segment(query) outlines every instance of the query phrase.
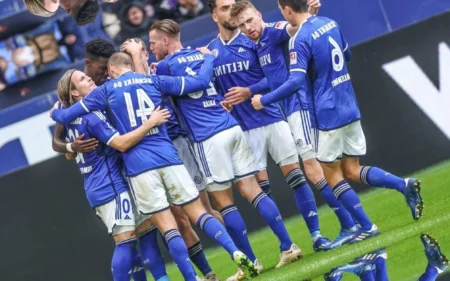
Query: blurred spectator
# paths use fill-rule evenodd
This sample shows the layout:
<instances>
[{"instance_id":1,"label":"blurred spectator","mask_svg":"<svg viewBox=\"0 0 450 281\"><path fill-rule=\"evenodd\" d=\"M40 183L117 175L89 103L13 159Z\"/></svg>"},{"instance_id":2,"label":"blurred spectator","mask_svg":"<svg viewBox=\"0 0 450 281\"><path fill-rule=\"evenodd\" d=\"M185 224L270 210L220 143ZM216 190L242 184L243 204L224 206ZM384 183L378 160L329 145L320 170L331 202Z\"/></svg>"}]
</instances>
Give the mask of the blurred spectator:
<instances>
[{"instance_id":1,"label":"blurred spectator","mask_svg":"<svg viewBox=\"0 0 450 281\"><path fill-rule=\"evenodd\" d=\"M187 20L192 19L200 15L208 13L209 11L207 7L207 0L161 0L158 5L159 9L158 14L161 18L168 19L172 19L178 22L182 22Z\"/></svg>"},{"instance_id":2,"label":"blurred spectator","mask_svg":"<svg viewBox=\"0 0 450 281\"><path fill-rule=\"evenodd\" d=\"M106 31L116 44L120 44L128 38L133 37L141 37L147 35L150 27L158 18L155 18L156 10L154 4L155 1L149 0L124 0L111 5L105 4L105 10L103 18L103 23Z\"/></svg>"},{"instance_id":3,"label":"blurred spectator","mask_svg":"<svg viewBox=\"0 0 450 281\"><path fill-rule=\"evenodd\" d=\"M93 39L100 38L107 40L112 41L106 33L103 28L102 19L102 13L100 12L96 19L92 24L84 26L77 26L74 20L70 17L65 17L59 20L59 25L63 34L66 37L66 43L70 43L67 40L73 41L73 44L67 44L69 53L73 60L77 60L84 59L85 55L85 49L84 47L87 42Z\"/></svg>"},{"instance_id":4,"label":"blurred spectator","mask_svg":"<svg viewBox=\"0 0 450 281\"><path fill-rule=\"evenodd\" d=\"M39 74L50 70L59 69L68 65L71 61L66 48L65 44L73 44L75 38L69 35L64 38L56 21L52 21L42 25L30 32L23 34L16 35L0 42L0 90L5 89L9 85L22 81L35 76Z\"/></svg>"}]
</instances>

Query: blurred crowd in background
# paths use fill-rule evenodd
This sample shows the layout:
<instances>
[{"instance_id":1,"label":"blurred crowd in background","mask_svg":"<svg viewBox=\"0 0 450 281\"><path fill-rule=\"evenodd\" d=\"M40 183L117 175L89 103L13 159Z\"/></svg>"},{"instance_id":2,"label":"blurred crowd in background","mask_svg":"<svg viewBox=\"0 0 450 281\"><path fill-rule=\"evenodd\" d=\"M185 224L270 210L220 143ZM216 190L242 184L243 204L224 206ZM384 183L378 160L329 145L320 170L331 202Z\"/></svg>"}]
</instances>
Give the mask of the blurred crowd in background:
<instances>
[{"instance_id":1,"label":"blurred crowd in background","mask_svg":"<svg viewBox=\"0 0 450 281\"><path fill-rule=\"evenodd\" d=\"M51 20L17 34L9 35L5 38L8 28L8 17L17 16L32 17L26 10L22 0L0 0L0 60L0 92L12 85L39 75L45 72L66 68L71 64L84 59L85 42L97 38L102 38L113 42L117 47L128 38L135 37L147 37L150 26L159 19L172 19L180 23L208 12L206 0L123 0L113 3L100 3L102 10L98 15L94 23L84 26L77 26L74 20L66 14L57 15Z\"/></svg>"}]
</instances>

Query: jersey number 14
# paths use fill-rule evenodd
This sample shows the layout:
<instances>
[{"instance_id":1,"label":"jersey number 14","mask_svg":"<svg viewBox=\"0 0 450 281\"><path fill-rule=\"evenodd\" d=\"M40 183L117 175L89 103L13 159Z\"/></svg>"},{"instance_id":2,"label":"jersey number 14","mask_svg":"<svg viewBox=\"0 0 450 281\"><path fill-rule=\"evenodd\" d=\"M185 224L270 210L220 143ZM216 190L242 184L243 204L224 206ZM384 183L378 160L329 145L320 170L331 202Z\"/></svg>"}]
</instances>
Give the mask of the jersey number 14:
<instances>
[{"instance_id":1,"label":"jersey number 14","mask_svg":"<svg viewBox=\"0 0 450 281\"><path fill-rule=\"evenodd\" d=\"M136 111L133 104L130 92L124 92L124 95L128 114L131 127L133 128L137 126L137 118L140 118L142 124L146 122L155 109L155 105L153 102L143 89L137 89L136 94L138 102L138 108ZM151 135L159 133L159 129L156 127L151 129L147 135Z\"/></svg>"}]
</instances>

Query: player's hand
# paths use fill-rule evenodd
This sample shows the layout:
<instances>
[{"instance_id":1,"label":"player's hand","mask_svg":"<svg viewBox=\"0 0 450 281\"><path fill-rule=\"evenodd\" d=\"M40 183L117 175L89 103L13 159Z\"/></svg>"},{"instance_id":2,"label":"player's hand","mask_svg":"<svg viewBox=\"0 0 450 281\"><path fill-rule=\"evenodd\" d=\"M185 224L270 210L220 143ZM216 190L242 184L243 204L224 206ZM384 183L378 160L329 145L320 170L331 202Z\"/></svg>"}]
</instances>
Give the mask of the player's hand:
<instances>
[{"instance_id":1,"label":"player's hand","mask_svg":"<svg viewBox=\"0 0 450 281\"><path fill-rule=\"evenodd\" d=\"M60 104L58 100L53 106L50 111L49 114L50 117L52 118L53 111L59 109L60 105L58 104Z\"/></svg>"},{"instance_id":2,"label":"player's hand","mask_svg":"<svg viewBox=\"0 0 450 281\"><path fill-rule=\"evenodd\" d=\"M139 55L142 48L142 46L140 43L133 39L127 39L121 46L120 51L128 54L132 56L135 55Z\"/></svg>"},{"instance_id":3,"label":"player's hand","mask_svg":"<svg viewBox=\"0 0 450 281\"><path fill-rule=\"evenodd\" d=\"M83 140L83 139L85 136L85 134L82 134L76 138L74 142L71 143L71 147L74 152L78 152L82 153L89 152L97 148L98 144L99 143L97 139L93 138L87 140Z\"/></svg>"},{"instance_id":4,"label":"player's hand","mask_svg":"<svg viewBox=\"0 0 450 281\"><path fill-rule=\"evenodd\" d=\"M309 8L309 12L314 15L316 15L318 13L320 6L321 8L321 4L320 0L309 0L308 2Z\"/></svg>"},{"instance_id":5,"label":"player's hand","mask_svg":"<svg viewBox=\"0 0 450 281\"><path fill-rule=\"evenodd\" d=\"M151 63L150 66L150 73L154 75L156 75L157 69L157 63Z\"/></svg>"},{"instance_id":6,"label":"player's hand","mask_svg":"<svg viewBox=\"0 0 450 281\"><path fill-rule=\"evenodd\" d=\"M261 102L261 97L263 96L259 95L255 95L252 99L252 103L253 107L257 110L260 110L264 108L264 107Z\"/></svg>"},{"instance_id":7,"label":"player's hand","mask_svg":"<svg viewBox=\"0 0 450 281\"><path fill-rule=\"evenodd\" d=\"M208 54L212 54L212 52L206 47L202 47L195 49L200 52L204 55Z\"/></svg>"},{"instance_id":8,"label":"player's hand","mask_svg":"<svg viewBox=\"0 0 450 281\"><path fill-rule=\"evenodd\" d=\"M225 111L230 112L233 110L233 105L230 104L226 101L221 101L220 104Z\"/></svg>"},{"instance_id":9,"label":"player's hand","mask_svg":"<svg viewBox=\"0 0 450 281\"><path fill-rule=\"evenodd\" d=\"M152 113L150 119L146 122L149 122L152 126L153 127L159 126L167 122L171 115L167 109L161 109L159 105Z\"/></svg>"},{"instance_id":10,"label":"player's hand","mask_svg":"<svg viewBox=\"0 0 450 281\"><path fill-rule=\"evenodd\" d=\"M245 101L249 99L251 95L251 92L249 88L239 87L231 87L225 95L225 101L231 105L236 105Z\"/></svg>"}]
</instances>

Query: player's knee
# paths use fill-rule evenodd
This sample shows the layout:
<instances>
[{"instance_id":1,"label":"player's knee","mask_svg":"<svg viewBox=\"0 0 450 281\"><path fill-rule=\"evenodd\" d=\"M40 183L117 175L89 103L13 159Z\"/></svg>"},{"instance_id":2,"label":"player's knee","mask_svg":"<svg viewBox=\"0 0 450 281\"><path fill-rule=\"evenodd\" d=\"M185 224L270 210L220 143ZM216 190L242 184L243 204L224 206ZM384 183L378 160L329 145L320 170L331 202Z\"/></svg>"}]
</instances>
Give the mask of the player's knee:
<instances>
[{"instance_id":1,"label":"player's knee","mask_svg":"<svg viewBox=\"0 0 450 281\"><path fill-rule=\"evenodd\" d=\"M113 237L117 245L118 244L122 243L125 241L131 240L136 238L136 234L135 230L131 230L133 231L126 231L118 234L114 234Z\"/></svg>"},{"instance_id":2,"label":"player's knee","mask_svg":"<svg viewBox=\"0 0 450 281\"><path fill-rule=\"evenodd\" d=\"M358 182L360 179L360 169L359 165L346 165L342 167L343 171L344 177L347 181Z\"/></svg>"},{"instance_id":3,"label":"player's knee","mask_svg":"<svg viewBox=\"0 0 450 281\"><path fill-rule=\"evenodd\" d=\"M324 178L324 175L319 163L314 159L310 159L310 160L304 162L304 168L306 176L311 182L315 184L316 183L320 181L320 180Z\"/></svg>"}]
</instances>

